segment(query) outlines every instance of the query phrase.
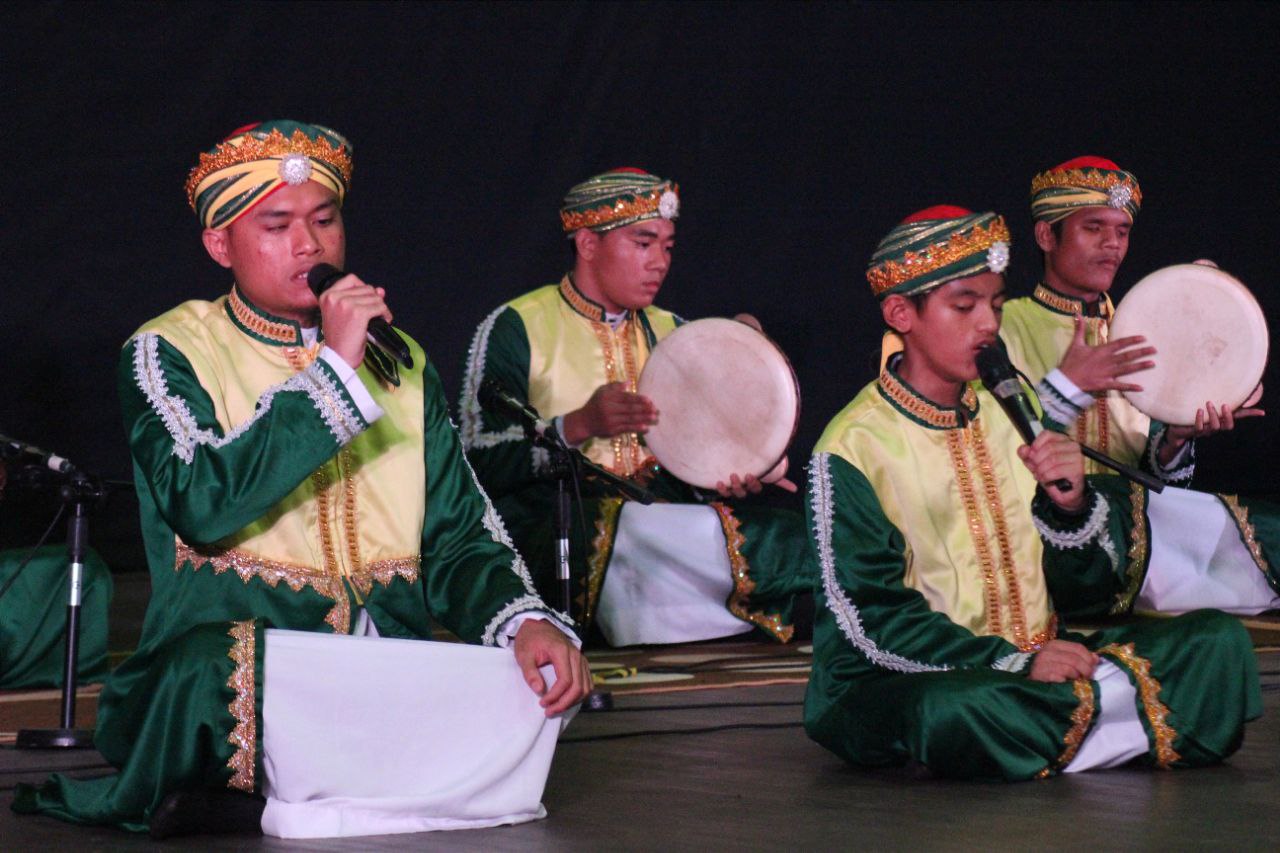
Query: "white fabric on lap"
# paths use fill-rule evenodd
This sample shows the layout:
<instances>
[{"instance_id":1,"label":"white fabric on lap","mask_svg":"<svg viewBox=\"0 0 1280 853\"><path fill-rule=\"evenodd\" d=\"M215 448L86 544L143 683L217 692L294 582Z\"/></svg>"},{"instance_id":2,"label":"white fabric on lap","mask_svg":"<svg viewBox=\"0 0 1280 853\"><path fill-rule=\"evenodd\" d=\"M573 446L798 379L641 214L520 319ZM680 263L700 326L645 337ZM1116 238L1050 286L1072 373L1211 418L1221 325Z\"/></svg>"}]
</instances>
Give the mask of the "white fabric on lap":
<instances>
[{"instance_id":1,"label":"white fabric on lap","mask_svg":"<svg viewBox=\"0 0 1280 853\"><path fill-rule=\"evenodd\" d=\"M1146 753L1149 748L1148 738L1137 715L1136 690L1124 671L1111 662L1103 659L1095 668L1091 678L1099 685L1097 721L1085 739L1076 755L1062 772L1069 773L1116 767Z\"/></svg>"},{"instance_id":2,"label":"white fabric on lap","mask_svg":"<svg viewBox=\"0 0 1280 853\"><path fill-rule=\"evenodd\" d=\"M626 502L621 509L614 546L597 607L596 620L607 641L614 646L655 643L681 643L729 636L749 632L753 626L729 613L724 607L734 587L721 520L713 507L709 506Z\"/></svg>"},{"instance_id":3,"label":"white fabric on lap","mask_svg":"<svg viewBox=\"0 0 1280 853\"><path fill-rule=\"evenodd\" d=\"M1166 486L1163 493L1148 494L1148 515L1151 531L1150 569L1135 603L1136 609L1176 613L1202 608L1214 608L1237 614L1253 614L1280 606L1280 600L1242 542L1234 521L1220 500L1212 494Z\"/></svg>"},{"instance_id":4,"label":"white fabric on lap","mask_svg":"<svg viewBox=\"0 0 1280 853\"><path fill-rule=\"evenodd\" d=\"M546 816L541 799L558 735L573 714L548 720L523 678L510 650L448 643L267 630L263 708L264 834L287 838L336 837L484 827L528 821ZM541 670L549 685L554 677L549 665Z\"/></svg>"}]
</instances>

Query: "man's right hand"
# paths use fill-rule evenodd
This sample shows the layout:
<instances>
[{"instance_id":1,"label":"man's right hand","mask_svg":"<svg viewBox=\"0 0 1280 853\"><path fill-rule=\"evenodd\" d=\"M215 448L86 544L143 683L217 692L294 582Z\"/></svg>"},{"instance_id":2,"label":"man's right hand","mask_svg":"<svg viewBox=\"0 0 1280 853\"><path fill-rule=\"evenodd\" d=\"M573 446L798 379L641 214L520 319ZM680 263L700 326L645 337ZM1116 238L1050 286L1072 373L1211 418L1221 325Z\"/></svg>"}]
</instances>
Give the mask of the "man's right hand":
<instances>
[{"instance_id":1,"label":"man's right hand","mask_svg":"<svg viewBox=\"0 0 1280 853\"><path fill-rule=\"evenodd\" d=\"M348 274L337 281L319 297L324 343L353 368L358 368L364 357L369 320L379 316L391 323L392 316L384 300L385 292L382 288L370 286L353 274Z\"/></svg>"},{"instance_id":2,"label":"man's right hand","mask_svg":"<svg viewBox=\"0 0 1280 853\"><path fill-rule=\"evenodd\" d=\"M1030 670L1027 677L1036 681L1056 683L1079 678L1090 678L1100 658L1080 643L1055 639L1045 643L1033 657Z\"/></svg>"},{"instance_id":3,"label":"man's right hand","mask_svg":"<svg viewBox=\"0 0 1280 853\"><path fill-rule=\"evenodd\" d=\"M576 446L593 437L609 438L631 432L643 433L658 421L658 411L649 398L629 391L626 382L617 382L599 386L583 407L564 416L564 439L570 444Z\"/></svg>"},{"instance_id":4,"label":"man's right hand","mask_svg":"<svg viewBox=\"0 0 1280 853\"><path fill-rule=\"evenodd\" d=\"M1126 375L1149 369L1156 365L1149 357L1155 355L1156 349L1150 346L1140 347L1147 339L1139 335L1122 338L1097 346L1085 344L1085 317L1076 314L1074 337L1058 368L1080 389L1089 393L1109 391L1141 391L1143 386L1122 380Z\"/></svg>"}]
</instances>

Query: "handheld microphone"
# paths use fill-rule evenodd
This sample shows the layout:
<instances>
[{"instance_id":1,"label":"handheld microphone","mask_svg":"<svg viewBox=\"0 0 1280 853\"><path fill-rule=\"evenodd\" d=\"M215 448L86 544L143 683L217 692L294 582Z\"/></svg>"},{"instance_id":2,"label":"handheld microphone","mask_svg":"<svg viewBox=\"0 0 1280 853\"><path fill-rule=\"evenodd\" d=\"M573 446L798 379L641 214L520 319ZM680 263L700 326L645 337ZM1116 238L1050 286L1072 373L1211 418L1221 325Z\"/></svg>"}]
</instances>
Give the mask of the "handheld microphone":
<instances>
[{"instance_id":1,"label":"handheld microphone","mask_svg":"<svg viewBox=\"0 0 1280 853\"><path fill-rule=\"evenodd\" d=\"M383 350L407 369L414 367L409 347L394 331L383 317L374 317L369 321L367 331L368 337ZM308 286L317 297L327 290L338 280L347 274L330 264L320 262L308 272L307 278Z\"/></svg>"},{"instance_id":2,"label":"handheld microphone","mask_svg":"<svg viewBox=\"0 0 1280 853\"><path fill-rule=\"evenodd\" d=\"M68 460L55 454L13 438L0 434L0 455L10 458L25 457L57 473L72 473L76 470L74 465Z\"/></svg>"},{"instance_id":3,"label":"handheld microphone","mask_svg":"<svg viewBox=\"0 0 1280 853\"><path fill-rule=\"evenodd\" d=\"M981 381L1001 406L1025 442L1030 445L1044 429L1006 354L999 344L991 344L979 350L975 359ZM1067 493L1072 490L1072 485L1067 479L1059 479L1051 484L1059 490Z\"/></svg>"},{"instance_id":4,"label":"handheld microphone","mask_svg":"<svg viewBox=\"0 0 1280 853\"><path fill-rule=\"evenodd\" d=\"M478 400L485 407L496 411L520 425L527 434L540 436L555 432L552 425L542 420L538 412L526 402L519 399L497 380L491 377L483 380L477 393Z\"/></svg>"}]
</instances>

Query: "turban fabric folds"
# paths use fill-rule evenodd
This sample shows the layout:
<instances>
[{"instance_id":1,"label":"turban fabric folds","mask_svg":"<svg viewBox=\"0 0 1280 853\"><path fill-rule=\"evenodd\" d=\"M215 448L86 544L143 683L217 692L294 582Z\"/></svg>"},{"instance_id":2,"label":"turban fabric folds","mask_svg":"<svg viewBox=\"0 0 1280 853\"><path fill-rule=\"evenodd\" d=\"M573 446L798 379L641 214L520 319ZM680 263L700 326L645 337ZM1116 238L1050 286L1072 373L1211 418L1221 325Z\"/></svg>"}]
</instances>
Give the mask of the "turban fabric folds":
<instances>
[{"instance_id":1,"label":"turban fabric folds","mask_svg":"<svg viewBox=\"0 0 1280 853\"><path fill-rule=\"evenodd\" d=\"M564 232L570 235L583 227L596 232L604 232L637 222L656 218L675 219L679 212L679 187L672 182L635 168L619 168L590 178L572 187L564 198L560 213Z\"/></svg>"},{"instance_id":2,"label":"turban fabric folds","mask_svg":"<svg viewBox=\"0 0 1280 853\"><path fill-rule=\"evenodd\" d=\"M1031 208L1033 220L1054 224L1083 208L1102 207L1124 210L1132 221L1141 205L1142 193L1136 178L1110 160L1092 156L1073 158L1034 177L1031 186Z\"/></svg>"},{"instance_id":3,"label":"turban fabric folds","mask_svg":"<svg viewBox=\"0 0 1280 853\"><path fill-rule=\"evenodd\" d=\"M949 281L986 272L1003 272L1009 261L1010 233L1002 217L992 212L975 213L960 207L941 204L910 215L881 240L868 266L867 278L876 297L882 299L891 294L913 295L926 292Z\"/></svg>"},{"instance_id":4,"label":"turban fabric folds","mask_svg":"<svg viewBox=\"0 0 1280 853\"><path fill-rule=\"evenodd\" d=\"M352 146L343 136L325 127L286 120L277 120L250 125L234 132L211 150L201 154L186 183L188 201L203 226L215 229L226 228L280 186L315 181L333 192L341 205L350 183L352 170Z\"/></svg>"}]
</instances>

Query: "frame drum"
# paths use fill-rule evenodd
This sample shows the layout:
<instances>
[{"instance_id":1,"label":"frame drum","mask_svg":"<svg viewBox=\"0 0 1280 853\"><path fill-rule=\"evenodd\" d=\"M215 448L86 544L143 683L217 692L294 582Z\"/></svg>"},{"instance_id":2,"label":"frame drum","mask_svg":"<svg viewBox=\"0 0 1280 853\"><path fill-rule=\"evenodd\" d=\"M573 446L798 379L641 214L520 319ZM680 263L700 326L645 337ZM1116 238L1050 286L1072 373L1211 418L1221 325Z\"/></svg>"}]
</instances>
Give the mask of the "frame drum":
<instances>
[{"instance_id":1,"label":"frame drum","mask_svg":"<svg viewBox=\"0 0 1280 853\"><path fill-rule=\"evenodd\" d=\"M644 434L645 443L659 463L683 481L702 488L714 488L717 482L728 482L732 474L765 476L782 460L798 426L800 401L798 383L787 358L771 339L742 322L723 318L707 318L683 324L658 343L649 357L638 381L637 391L651 399L658 410L658 422Z\"/></svg>"},{"instance_id":2,"label":"frame drum","mask_svg":"<svg viewBox=\"0 0 1280 853\"><path fill-rule=\"evenodd\" d=\"M1262 380L1270 341L1263 311L1243 283L1219 269L1199 264L1180 264L1157 270L1136 283L1120 302L1110 326L1110 339L1142 334L1156 350L1155 367L1128 377L1145 390L1123 394L1136 408L1154 419L1173 425L1191 425L1206 402L1238 408Z\"/></svg>"}]
</instances>

